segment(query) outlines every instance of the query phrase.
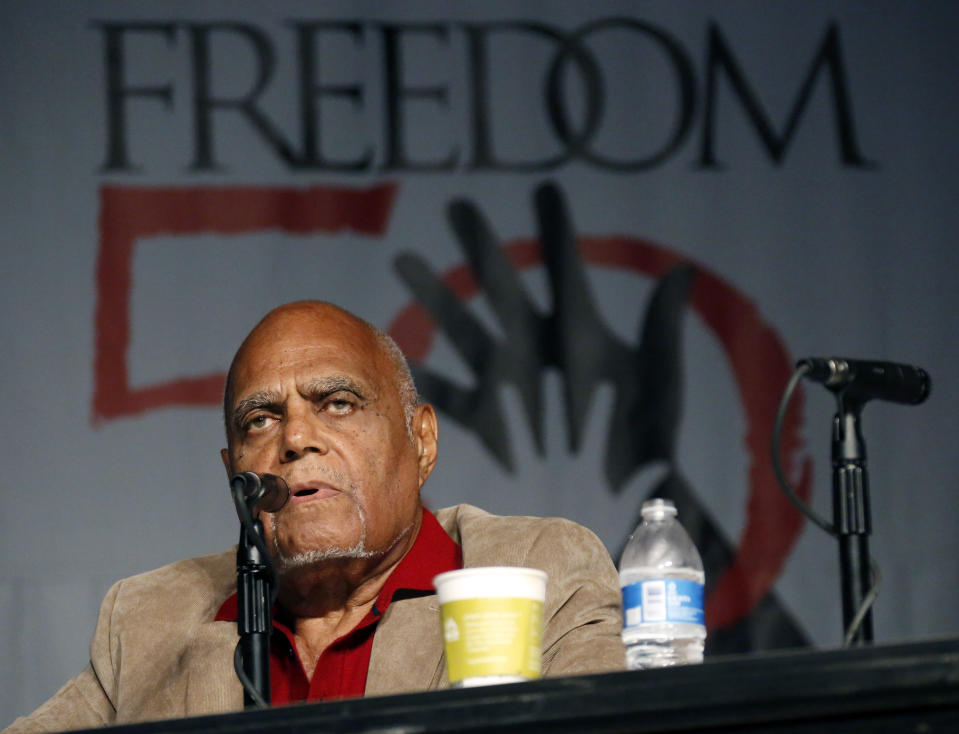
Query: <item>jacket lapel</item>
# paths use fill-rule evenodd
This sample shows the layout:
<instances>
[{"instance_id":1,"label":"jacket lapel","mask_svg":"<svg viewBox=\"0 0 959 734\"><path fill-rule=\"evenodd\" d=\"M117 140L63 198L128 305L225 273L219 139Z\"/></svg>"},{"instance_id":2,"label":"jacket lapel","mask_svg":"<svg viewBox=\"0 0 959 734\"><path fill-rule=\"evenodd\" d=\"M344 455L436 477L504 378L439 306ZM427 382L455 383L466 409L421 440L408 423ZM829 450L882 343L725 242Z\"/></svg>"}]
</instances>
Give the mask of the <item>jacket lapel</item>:
<instances>
[{"instance_id":1,"label":"jacket lapel","mask_svg":"<svg viewBox=\"0 0 959 734\"><path fill-rule=\"evenodd\" d=\"M374 638L365 695L380 695L448 687L448 683L442 638L440 632L439 607L435 594L393 601L380 621Z\"/></svg>"}]
</instances>

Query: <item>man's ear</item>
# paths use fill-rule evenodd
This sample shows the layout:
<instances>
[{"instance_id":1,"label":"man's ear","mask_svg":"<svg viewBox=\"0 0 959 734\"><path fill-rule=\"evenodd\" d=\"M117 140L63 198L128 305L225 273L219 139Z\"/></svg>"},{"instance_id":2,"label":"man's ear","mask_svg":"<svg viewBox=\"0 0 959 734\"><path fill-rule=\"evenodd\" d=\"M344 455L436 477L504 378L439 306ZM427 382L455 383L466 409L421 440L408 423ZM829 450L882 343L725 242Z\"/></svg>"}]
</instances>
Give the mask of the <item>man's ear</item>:
<instances>
[{"instance_id":1,"label":"man's ear","mask_svg":"<svg viewBox=\"0 0 959 734\"><path fill-rule=\"evenodd\" d=\"M222 462L226 471L228 479L232 477L234 473L231 468L231 461L229 451L227 448L223 448L220 452Z\"/></svg>"},{"instance_id":2,"label":"man's ear","mask_svg":"<svg viewBox=\"0 0 959 734\"><path fill-rule=\"evenodd\" d=\"M429 403L422 403L417 406L412 425L414 440L417 452L419 486L423 485L434 469L437 460L438 448L438 426L435 411Z\"/></svg>"}]
</instances>

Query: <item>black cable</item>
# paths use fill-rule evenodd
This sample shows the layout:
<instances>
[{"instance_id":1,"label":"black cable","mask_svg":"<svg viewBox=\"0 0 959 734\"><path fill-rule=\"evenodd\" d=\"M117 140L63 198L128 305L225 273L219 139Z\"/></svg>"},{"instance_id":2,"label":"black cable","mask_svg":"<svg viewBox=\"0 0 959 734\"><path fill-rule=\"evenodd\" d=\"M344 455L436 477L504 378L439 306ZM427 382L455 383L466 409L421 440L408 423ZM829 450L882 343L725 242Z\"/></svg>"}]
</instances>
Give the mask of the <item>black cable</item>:
<instances>
[{"instance_id":1,"label":"black cable","mask_svg":"<svg viewBox=\"0 0 959 734\"><path fill-rule=\"evenodd\" d=\"M247 675L243 667L242 653L239 642L235 648L233 661L236 674L242 685L246 693L251 697L258 708L269 708L269 704L265 701L257 689L253 682Z\"/></svg>"},{"instance_id":2,"label":"black cable","mask_svg":"<svg viewBox=\"0 0 959 734\"><path fill-rule=\"evenodd\" d=\"M780 488L794 506L808 518L823 530L834 537L838 537L838 533L832 524L818 515L814 510L805 503L792 487L785 475L781 462L781 439L782 429L786 413L793 394L799 381L810 369L808 365L802 364L796 370L790 378L780 402L773 427L771 443L772 462L773 470Z\"/></svg>"},{"instance_id":3,"label":"black cable","mask_svg":"<svg viewBox=\"0 0 959 734\"><path fill-rule=\"evenodd\" d=\"M856 613L851 621L845 633L842 647L849 647L856 635L864 620L866 615L878 597L881 581L881 574L878 565L870 559L871 583L870 589L864 597Z\"/></svg>"}]
</instances>

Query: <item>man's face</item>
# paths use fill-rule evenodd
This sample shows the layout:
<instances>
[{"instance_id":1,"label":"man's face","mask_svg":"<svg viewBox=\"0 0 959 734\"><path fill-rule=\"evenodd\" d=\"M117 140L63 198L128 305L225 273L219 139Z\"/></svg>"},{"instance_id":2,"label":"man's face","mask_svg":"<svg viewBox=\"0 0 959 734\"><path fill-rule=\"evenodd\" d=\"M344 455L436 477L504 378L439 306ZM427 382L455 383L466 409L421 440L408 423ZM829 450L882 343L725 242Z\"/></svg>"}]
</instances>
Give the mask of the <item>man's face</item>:
<instances>
[{"instance_id":1,"label":"man's face","mask_svg":"<svg viewBox=\"0 0 959 734\"><path fill-rule=\"evenodd\" d=\"M249 471L279 475L287 481L292 495L288 504L275 514L263 513L266 544L284 561L299 558L378 556L389 550L418 519L418 491L432 468L432 461L423 462L421 436L409 437L397 384L397 370L367 329L347 314L331 307L301 307L273 313L247 340L233 369L232 418L224 459L229 472Z\"/></svg>"}]
</instances>

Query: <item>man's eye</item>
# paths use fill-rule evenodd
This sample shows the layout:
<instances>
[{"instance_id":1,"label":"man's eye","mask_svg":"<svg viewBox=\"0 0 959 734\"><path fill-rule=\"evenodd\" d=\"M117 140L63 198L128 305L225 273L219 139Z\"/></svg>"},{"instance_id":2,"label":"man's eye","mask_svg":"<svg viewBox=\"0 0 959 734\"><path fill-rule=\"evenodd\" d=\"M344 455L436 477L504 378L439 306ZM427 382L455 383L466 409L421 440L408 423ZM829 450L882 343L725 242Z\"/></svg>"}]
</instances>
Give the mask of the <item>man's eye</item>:
<instances>
[{"instance_id":1,"label":"man's eye","mask_svg":"<svg viewBox=\"0 0 959 734\"><path fill-rule=\"evenodd\" d=\"M350 413L355 407L355 403L351 400L343 398L338 398L327 401L326 406L326 410L333 415L345 415Z\"/></svg>"},{"instance_id":2,"label":"man's eye","mask_svg":"<svg viewBox=\"0 0 959 734\"><path fill-rule=\"evenodd\" d=\"M248 430L258 430L266 427L273 419L267 415L257 415L248 420L245 424L245 428Z\"/></svg>"}]
</instances>

